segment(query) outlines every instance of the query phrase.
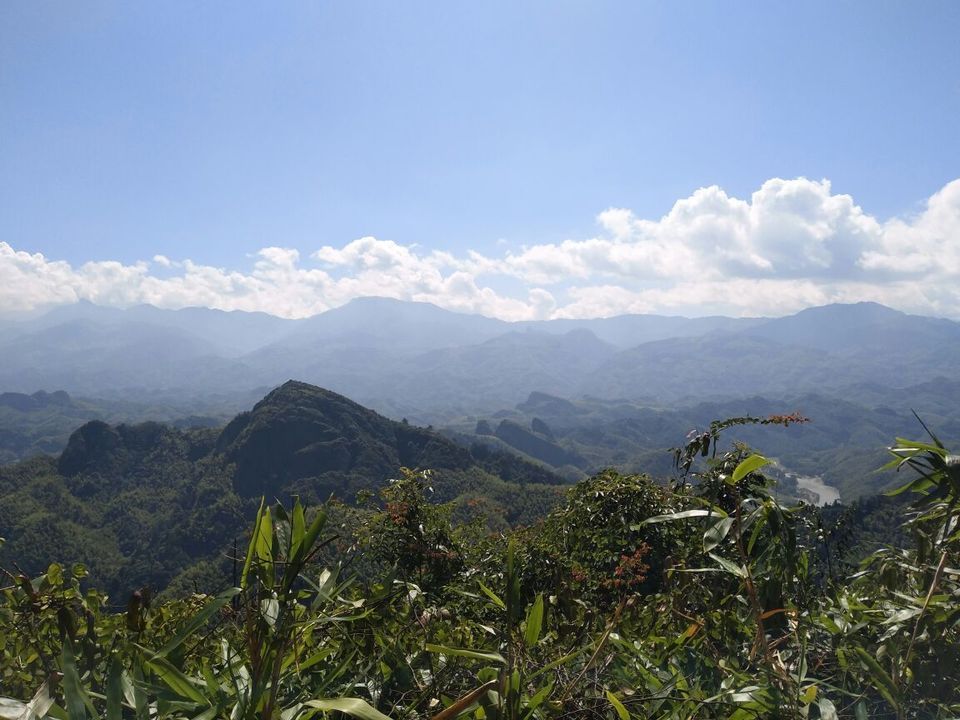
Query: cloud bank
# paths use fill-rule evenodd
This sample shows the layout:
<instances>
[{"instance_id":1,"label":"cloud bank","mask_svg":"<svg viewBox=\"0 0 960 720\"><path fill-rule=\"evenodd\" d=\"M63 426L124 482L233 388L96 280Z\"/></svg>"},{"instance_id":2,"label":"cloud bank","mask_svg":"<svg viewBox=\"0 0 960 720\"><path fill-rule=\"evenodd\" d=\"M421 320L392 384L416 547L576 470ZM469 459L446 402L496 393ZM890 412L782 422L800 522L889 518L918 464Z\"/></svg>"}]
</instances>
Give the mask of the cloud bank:
<instances>
[{"instance_id":1,"label":"cloud bank","mask_svg":"<svg viewBox=\"0 0 960 720\"><path fill-rule=\"evenodd\" d=\"M731 197L718 186L705 187L680 200L661 219L641 219L628 209L610 208L598 214L596 236L528 246L496 256L469 252L457 255L365 236L339 247L323 246L306 255L290 247L265 247L256 254L251 269L242 272L156 255L150 260L127 265L112 260L75 265L18 250L0 241L0 313L14 314L82 300L115 307L146 303L165 308L203 306L227 310L262 311L286 317L305 317L343 304L354 298L373 295L428 302L453 310L478 313L510 320L607 316L624 313L781 315L813 305L871 300L911 312L960 318L960 178L931 196L916 215L880 220L864 212L849 195L833 194L829 181L769 179L748 200Z\"/></svg>"}]
</instances>

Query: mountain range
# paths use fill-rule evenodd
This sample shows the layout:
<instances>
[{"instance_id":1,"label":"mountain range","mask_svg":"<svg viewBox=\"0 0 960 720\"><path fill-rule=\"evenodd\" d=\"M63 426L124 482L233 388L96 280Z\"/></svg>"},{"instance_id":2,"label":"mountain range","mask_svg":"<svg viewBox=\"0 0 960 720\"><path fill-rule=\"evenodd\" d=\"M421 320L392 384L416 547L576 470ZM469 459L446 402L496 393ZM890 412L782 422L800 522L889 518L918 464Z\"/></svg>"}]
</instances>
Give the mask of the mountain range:
<instances>
[{"instance_id":1,"label":"mountain range","mask_svg":"<svg viewBox=\"0 0 960 720\"><path fill-rule=\"evenodd\" d=\"M915 410L946 439L960 439L960 323L905 314L874 303L822 306L779 318L686 318L630 314L606 319L509 322L444 310L429 304L368 297L301 321L262 314L191 308L173 311L143 305L123 310L80 303L0 327L0 463L63 450L72 432L89 419L129 425L153 420L181 429L221 426L290 376L331 389L391 418L436 427L459 443L507 451L544 465L570 481L609 466L667 474L669 450L685 433L731 415L799 412L814 422L786 433L753 429L743 438L780 459L790 470L823 477L847 498L880 490L895 479L873 473L889 440L919 427L910 412ZM342 452L333 446L316 452Z\"/></svg>"},{"instance_id":2,"label":"mountain range","mask_svg":"<svg viewBox=\"0 0 960 720\"><path fill-rule=\"evenodd\" d=\"M367 297L305 320L287 320L258 313L226 312L197 308L172 311L143 306L120 310L82 303L54 310L38 319L9 324L0 330L0 390L25 393L64 390L73 395L166 403L201 400L235 404L293 377L338 391L389 415L432 424L467 413L490 412L515 405L535 391L563 397L639 401L660 406L761 395L776 398L806 392L842 393L865 382L896 389L942 378L960 380L960 324L953 321L908 315L874 303L821 306L779 319L685 318L633 314L604 319L509 322L443 310L433 305Z\"/></svg>"}]
</instances>

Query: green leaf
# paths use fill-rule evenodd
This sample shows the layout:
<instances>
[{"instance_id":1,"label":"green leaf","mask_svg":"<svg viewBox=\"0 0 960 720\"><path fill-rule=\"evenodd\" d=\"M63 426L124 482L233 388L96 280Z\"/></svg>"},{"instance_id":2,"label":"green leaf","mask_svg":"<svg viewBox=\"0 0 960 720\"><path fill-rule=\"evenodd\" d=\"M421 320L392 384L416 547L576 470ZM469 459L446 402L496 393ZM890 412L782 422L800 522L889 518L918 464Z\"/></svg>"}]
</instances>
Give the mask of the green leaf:
<instances>
[{"instance_id":1,"label":"green leaf","mask_svg":"<svg viewBox=\"0 0 960 720\"><path fill-rule=\"evenodd\" d=\"M541 675L545 673L549 672L581 654L586 652L592 648L589 644L588 646L574 650L574 651L552 661L526 676L527 681L531 682Z\"/></svg>"},{"instance_id":2,"label":"green leaf","mask_svg":"<svg viewBox=\"0 0 960 720\"><path fill-rule=\"evenodd\" d=\"M749 474L770 463L770 460L758 454L753 454L741 461L726 482L732 485L737 483Z\"/></svg>"},{"instance_id":3,"label":"green leaf","mask_svg":"<svg viewBox=\"0 0 960 720\"><path fill-rule=\"evenodd\" d=\"M715 516L724 517L728 516L725 512L718 508L713 508L709 509L694 509L650 517L638 524L631 526L631 530L637 530L641 528L645 525L677 520L690 518Z\"/></svg>"},{"instance_id":4,"label":"green leaf","mask_svg":"<svg viewBox=\"0 0 960 720\"><path fill-rule=\"evenodd\" d=\"M62 656L63 685L69 720L86 720L87 716L86 709L87 701L85 692L81 684L79 673L76 665L74 652L71 639L66 638L64 642Z\"/></svg>"},{"instance_id":5,"label":"green leaf","mask_svg":"<svg viewBox=\"0 0 960 720\"><path fill-rule=\"evenodd\" d=\"M303 533L302 540L298 543L294 540L295 549L291 550L290 558L285 571L283 580L285 588L290 588L303 569L313 551L320 533L325 526L327 517L326 509L323 509L317 513L310 525ZM294 509L293 526L304 522L303 511L298 499ZM294 526L294 539L298 532ZM298 521L298 507L300 517Z\"/></svg>"},{"instance_id":6,"label":"green leaf","mask_svg":"<svg viewBox=\"0 0 960 720\"><path fill-rule=\"evenodd\" d=\"M143 688L144 681L142 670L139 665L134 667L134 676L132 679L125 671L123 674L124 694L129 703L131 696L137 720L147 720L149 716L149 706L146 694Z\"/></svg>"},{"instance_id":7,"label":"green leaf","mask_svg":"<svg viewBox=\"0 0 960 720\"><path fill-rule=\"evenodd\" d=\"M873 680L873 685L880 693L895 709L899 709L899 703L897 699L898 693L897 689L891 678L872 655L861 647L854 647L855 651L858 657L861 661L868 669Z\"/></svg>"},{"instance_id":8,"label":"green leaf","mask_svg":"<svg viewBox=\"0 0 960 720\"><path fill-rule=\"evenodd\" d=\"M606 690L606 697L616 712L620 720L630 720L630 714L623 704L610 690Z\"/></svg>"},{"instance_id":9,"label":"green leaf","mask_svg":"<svg viewBox=\"0 0 960 720\"><path fill-rule=\"evenodd\" d=\"M312 655L308 658L296 664L296 668L298 672L303 672L313 666L322 661L335 652L336 648L332 647L325 647ZM282 665L281 670L286 670L289 666L293 664L297 657L298 650L294 649L284 660Z\"/></svg>"},{"instance_id":10,"label":"green leaf","mask_svg":"<svg viewBox=\"0 0 960 720\"><path fill-rule=\"evenodd\" d=\"M294 504L291 521L291 539L290 554L291 558L296 556L303 542L306 531L304 509L300 502L299 498L296 498Z\"/></svg>"},{"instance_id":11,"label":"green leaf","mask_svg":"<svg viewBox=\"0 0 960 720\"><path fill-rule=\"evenodd\" d=\"M222 689L219 682L213 673L209 658L204 658L201 663L200 672L206 684L207 698L215 698L218 702Z\"/></svg>"},{"instance_id":12,"label":"green leaf","mask_svg":"<svg viewBox=\"0 0 960 720\"><path fill-rule=\"evenodd\" d=\"M529 700L526 704L526 711L525 718L529 718L533 715L535 710L548 698L554 687L554 683L552 682L537 691Z\"/></svg>"},{"instance_id":13,"label":"green leaf","mask_svg":"<svg viewBox=\"0 0 960 720\"><path fill-rule=\"evenodd\" d=\"M157 674L164 683L173 691L182 697L203 705L208 705L207 700L196 686L191 682L189 678L164 658L158 657L147 661L146 665Z\"/></svg>"},{"instance_id":14,"label":"green leaf","mask_svg":"<svg viewBox=\"0 0 960 720\"><path fill-rule=\"evenodd\" d=\"M506 610L506 603L481 581L477 581L483 593L488 596L495 605L502 610Z\"/></svg>"},{"instance_id":15,"label":"green leaf","mask_svg":"<svg viewBox=\"0 0 960 720\"><path fill-rule=\"evenodd\" d=\"M520 623L520 598L521 600L519 577L516 568L515 556L516 552L516 540L511 536L508 542L506 560L505 589L504 595L507 607L507 616L508 625L512 628Z\"/></svg>"},{"instance_id":16,"label":"green leaf","mask_svg":"<svg viewBox=\"0 0 960 720\"><path fill-rule=\"evenodd\" d=\"M327 515L325 507L317 513L306 532L304 538L302 545L302 558L305 561L313 551L318 537L320 533L326 525Z\"/></svg>"},{"instance_id":17,"label":"green leaf","mask_svg":"<svg viewBox=\"0 0 960 720\"><path fill-rule=\"evenodd\" d=\"M190 720L213 720L216 716L219 710L216 706L212 706L194 717Z\"/></svg>"},{"instance_id":18,"label":"green leaf","mask_svg":"<svg viewBox=\"0 0 960 720\"><path fill-rule=\"evenodd\" d=\"M525 632L524 637L525 643L528 648L536 644L540 637L544 614L544 605L542 595L538 595L535 601L527 614Z\"/></svg>"},{"instance_id":19,"label":"green leaf","mask_svg":"<svg viewBox=\"0 0 960 720\"><path fill-rule=\"evenodd\" d=\"M106 691L106 720L122 720L122 702L123 696L122 677L123 667L118 657L114 656L111 660L108 672Z\"/></svg>"},{"instance_id":20,"label":"green leaf","mask_svg":"<svg viewBox=\"0 0 960 720\"><path fill-rule=\"evenodd\" d=\"M46 576L49 583L54 586L62 585L63 581L63 573L62 566L57 563L51 563L47 570Z\"/></svg>"},{"instance_id":21,"label":"green leaf","mask_svg":"<svg viewBox=\"0 0 960 720\"><path fill-rule=\"evenodd\" d=\"M496 652L479 651L462 648L458 648L428 643L425 647L426 651L445 655L462 657L470 659L494 662L501 664L505 664L506 662L502 655Z\"/></svg>"},{"instance_id":22,"label":"green leaf","mask_svg":"<svg viewBox=\"0 0 960 720\"><path fill-rule=\"evenodd\" d=\"M735 519L731 517L723 517L708 528L703 535L703 544L704 552L709 552L719 545L724 539L733 525Z\"/></svg>"},{"instance_id":23,"label":"green leaf","mask_svg":"<svg viewBox=\"0 0 960 720\"><path fill-rule=\"evenodd\" d=\"M747 572L745 568L713 553L708 553L709 556L715 561L725 570L741 578L747 578Z\"/></svg>"},{"instance_id":24,"label":"green leaf","mask_svg":"<svg viewBox=\"0 0 960 720\"><path fill-rule=\"evenodd\" d=\"M387 716L381 713L360 698L345 698L321 699L307 701L305 705L327 712L334 711L344 713L363 720L392 720Z\"/></svg>"},{"instance_id":25,"label":"green leaf","mask_svg":"<svg viewBox=\"0 0 960 720\"><path fill-rule=\"evenodd\" d=\"M263 515L265 503L265 500L262 496L260 505L255 519L253 532L251 536L246 555L240 581L241 588L246 588L248 575L254 555L256 554L257 540L259 533Z\"/></svg>"},{"instance_id":26,"label":"green leaf","mask_svg":"<svg viewBox=\"0 0 960 720\"><path fill-rule=\"evenodd\" d=\"M273 559L273 530L272 511L270 507L266 507L262 516L261 521L256 536L256 555L258 559L265 563L272 563Z\"/></svg>"},{"instance_id":27,"label":"green leaf","mask_svg":"<svg viewBox=\"0 0 960 720\"><path fill-rule=\"evenodd\" d=\"M304 511L298 498L293 509L293 519L292 523L293 533L289 560L283 575L283 585L285 589L291 588L309 559L320 534L327 522L327 513L325 509L318 512L311 523L309 528L303 530L304 522ZM299 534L301 539L297 540Z\"/></svg>"}]
</instances>

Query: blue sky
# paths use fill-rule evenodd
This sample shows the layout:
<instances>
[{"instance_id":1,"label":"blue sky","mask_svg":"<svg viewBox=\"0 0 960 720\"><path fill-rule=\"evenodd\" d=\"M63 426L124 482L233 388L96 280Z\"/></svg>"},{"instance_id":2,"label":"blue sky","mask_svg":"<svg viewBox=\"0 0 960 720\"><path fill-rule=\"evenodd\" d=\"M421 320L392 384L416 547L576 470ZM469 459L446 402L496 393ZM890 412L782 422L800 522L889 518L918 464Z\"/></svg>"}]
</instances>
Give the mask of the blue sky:
<instances>
[{"instance_id":1,"label":"blue sky","mask_svg":"<svg viewBox=\"0 0 960 720\"><path fill-rule=\"evenodd\" d=\"M535 312L557 313L571 303L569 288L617 287L635 294L677 287L669 274L632 284L580 269L564 279L491 268L534 247L562 255L562 243L616 234L597 217L609 208L629 209L638 221L658 222L680 201L716 184L731 198L747 201L771 179L830 181L827 197L851 196L855 207L885 228L893 220L915 225L930 199L960 176L960 2L864 2L822 3L597 3L589 2L461 3L119 3L26 2L0 4L0 240L14 257L20 300L6 296L7 309L71 299L37 292L37 302L22 302L37 254L76 273L89 262L115 263L157 281L187 275L183 263L251 277L267 248L297 251L296 268L326 273L337 281L382 260L353 259L353 271L330 255L367 236L423 262L431 253L449 253L457 260L439 271L444 282L461 272L481 291L531 306L529 291L543 288L554 300ZM145 299L172 306L186 302L252 309L256 303L123 289L100 295L71 280L74 295L116 304ZM948 316L960 311L946 287L913 301L902 287L877 298ZM315 303L261 308L298 315L345 301L351 293L314 284ZM520 315L492 304L448 302L437 292L409 296L491 314ZM890 236L856 249L862 260L868 253L895 254ZM927 253L960 240L939 225ZM857 295L813 279L827 301ZM620 310L684 310L648 299ZM886 282L876 261L873 275L846 279L875 286ZM777 311L770 303L732 309L721 303L714 308L732 312ZM765 257L769 277L798 279ZM700 258L722 266L723 247ZM624 242L648 242L641 226ZM466 267L472 250L490 263ZM795 305L819 298L794 293ZM710 310L702 301L690 313Z\"/></svg>"}]
</instances>

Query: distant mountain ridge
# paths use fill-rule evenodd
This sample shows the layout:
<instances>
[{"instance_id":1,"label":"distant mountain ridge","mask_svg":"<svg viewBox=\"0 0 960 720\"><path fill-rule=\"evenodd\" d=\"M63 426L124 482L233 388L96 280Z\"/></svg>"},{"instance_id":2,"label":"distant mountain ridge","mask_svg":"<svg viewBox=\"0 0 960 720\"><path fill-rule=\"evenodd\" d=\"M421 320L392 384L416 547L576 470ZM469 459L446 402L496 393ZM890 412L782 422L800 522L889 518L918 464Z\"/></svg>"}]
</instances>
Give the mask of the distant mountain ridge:
<instances>
[{"instance_id":1,"label":"distant mountain ridge","mask_svg":"<svg viewBox=\"0 0 960 720\"><path fill-rule=\"evenodd\" d=\"M485 412L522 402L533 390L565 397L593 396L660 403L825 390L841 393L847 387L873 382L900 389L940 377L960 381L960 323L909 315L872 303L823 306L779 319L681 318L632 314L606 319L509 322L444 310L433 305L367 297L305 320L292 321L254 313L225 312L194 308L169 312L143 305L124 311L85 304L63 308L0 334L0 391L30 392L59 389L86 396L175 398L185 395L235 397L295 376L344 394L391 416L431 421L471 411Z\"/></svg>"}]
</instances>

